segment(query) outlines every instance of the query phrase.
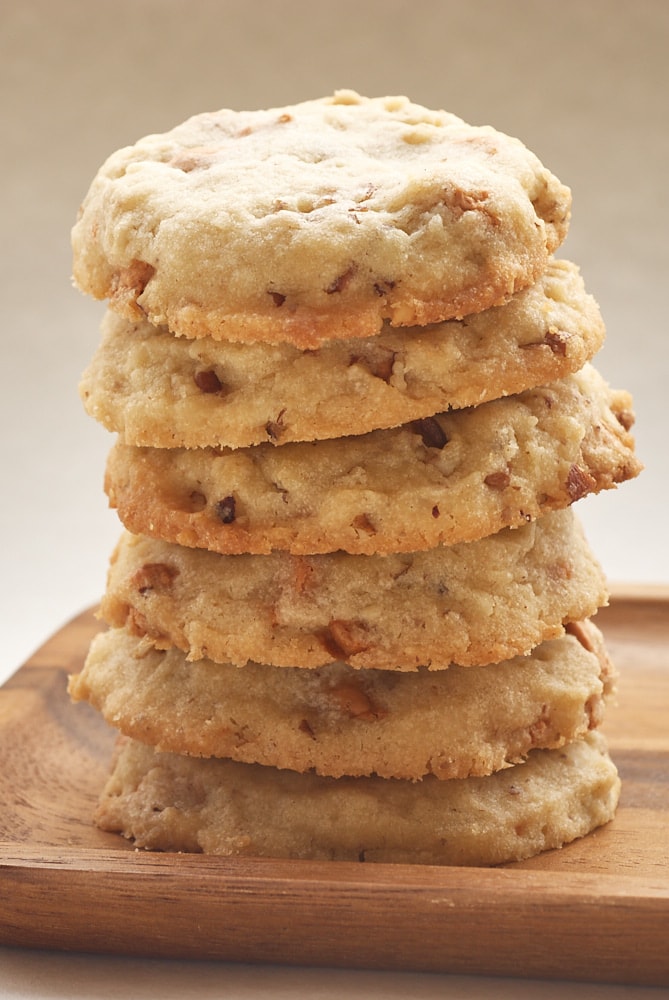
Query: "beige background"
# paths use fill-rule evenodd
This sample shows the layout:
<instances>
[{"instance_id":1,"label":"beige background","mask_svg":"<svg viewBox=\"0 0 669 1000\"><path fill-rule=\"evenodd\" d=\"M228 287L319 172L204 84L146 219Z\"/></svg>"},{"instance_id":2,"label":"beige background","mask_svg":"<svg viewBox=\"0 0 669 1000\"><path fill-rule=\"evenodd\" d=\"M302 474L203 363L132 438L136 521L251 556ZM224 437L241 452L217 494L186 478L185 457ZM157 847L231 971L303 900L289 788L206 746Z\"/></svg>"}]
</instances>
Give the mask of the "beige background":
<instances>
[{"instance_id":1,"label":"beige background","mask_svg":"<svg viewBox=\"0 0 669 1000\"><path fill-rule=\"evenodd\" d=\"M98 599L119 526L102 493L102 469L111 438L84 415L77 396L77 380L95 348L103 307L70 289L69 230L92 175L108 153L148 132L165 130L191 113L224 105L237 108L282 105L349 86L369 96L402 92L418 102L447 108L475 123L487 122L524 140L574 191L574 215L565 253L578 262L605 315L609 337L596 363L611 382L629 388L636 396L638 449L648 468L638 481L580 506L592 543L613 581L669 583L669 538L665 508L668 491L666 396L668 377L665 296L669 277L667 171L668 160L669 4L662 0L498 0L342 0L320 3L315 0L20 0L0 0L0 80L2 159L0 192L2 349L1 440L2 565L0 682L59 624ZM0 976L0 997L42 995L15 955ZM393 996L384 980L367 978L365 996ZM413 978L413 996L429 996L430 978ZM259 979L245 996L269 996ZM318 997L341 995L323 979ZM212 996L205 976L199 996ZM348 980L342 994L353 995Z\"/></svg>"}]
</instances>

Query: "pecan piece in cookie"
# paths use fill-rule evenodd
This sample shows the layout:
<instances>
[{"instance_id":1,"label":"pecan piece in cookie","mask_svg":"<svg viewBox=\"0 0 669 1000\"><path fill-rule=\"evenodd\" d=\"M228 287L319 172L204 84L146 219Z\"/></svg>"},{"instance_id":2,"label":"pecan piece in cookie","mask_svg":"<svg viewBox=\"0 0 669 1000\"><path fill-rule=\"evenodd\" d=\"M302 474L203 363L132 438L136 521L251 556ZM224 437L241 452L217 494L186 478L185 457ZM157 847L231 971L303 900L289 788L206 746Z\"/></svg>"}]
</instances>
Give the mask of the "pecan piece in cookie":
<instances>
[{"instance_id":1,"label":"pecan piece in cookie","mask_svg":"<svg viewBox=\"0 0 669 1000\"><path fill-rule=\"evenodd\" d=\"M547 705L542 705L541 712L539 716L530 726L528 730L528 734L530 738L530 747L540 746L545 740L546 733L550 724L550 714Z\"/></svg>"},{"instance_id":2,"label":"pecan piece in cookie","mask_svg":"<svg viewBox=\"0 0 669 1000\"><path fill-rule=\"evenodd\" d=\"M140 296L155 273L155 268L149 263L139 260L133 260L129 265L118 272L114 277L110 291L110 298L119 303L122 307L129 308L135 314L138 310L143 315L143 311L136 300Z\"/></svg>"},{"instance_id":3,"label":"pecan piece in cookie","mask_svg":"<svg viewBox=\"0 0 669 1000\"><path fill-rule=\"evenodd\" d=\"M396 281L388 279L389 280L379 280L373 283L373 287L375 294L380 297L385 298L395 287L397 283Z\"/></svg>"},{"instance_id":4,"label":"pecan piece in cookie","mask_svg":"<svg viewBox=\"0 0 669 1000\"><path fill-rule=\"evenodd\" d=\"M572 502L576 501L587 495L596 488L597 483L593 476L575 464L570 467L567 479L566 487Z\"/></svg>"},{"instance_id":5,"label":"pecan piece in cookie","mask_svg":"<svg viewBox=\"0 0 669 1000\"><path fill-rule=\"evenodd\" d=\"M394 350L378 346L374 349L370 348L360 353L352 354L350 358L350 366L359 365L367 370L374 376L389 384L392 375L397 354Z\"/></svg>"},{"instance_id":6,"label":"pecan piece in cookie","mask_svg":"<svg viewBox=\"0 0 669 1000\"><path fill-rule=\"evenodd\" d=\"M635 415L633 411L629 409L623 409L621 410L614 411L617 420L626 431L630 431L635 422Z\"/></svg>"},{"instance_id":7,"label":"pecan piece in cookie","mask_svg":"<svg viewBox=\"0 0 669 1000\"><path fill-rule=\"evenodd\" d=\"M495 221L493 215L486 209L485 204L489 198L489 191L469 192L457 187L448 187L444 189L444 202L448 207L456 218L458 218L467 212L474 211L482 211L493 221Z\"/></svg>"},{"instance_id":8,"label":"pecan piece in cookie","mask_svg":"<svg viewBox=\"0 0 669 1000\"><path fill-rule=\"evenodd\" d=\"M216 156L216 150L211 146L199 145L197 146L192 146L173 156L168 165L185 173L189 173L195 170L210 167Z\"/></svg>"},{"instance_id":9,"label":"pecan piece in cookie","mask_svg":"<svg viewBox=\"0 0 669 1000\"><path fill-rule=\"evenodd\" d=\"M236 518L236 501L234 495L230 495L218 501L215 505L215 512L220 521L224 524L230 524L234 522Z\"/></svg>"},{"instance_id":10,"label":"pecan piece in cookie","mask_svg":"<svg viewBox=\"0 0 669 1000\"><path fill-rule=\"evenodd\" d=\"M159 648L162 644L169 645L168 637L158 628L149 625L146 617L136 608L129 607L126 619L125 625L129 633L142 639L150 640L152 644Z\"/></svg>"},{"instance_id":11,"label":"pecan piece in cookie","mask_svg":"<svg viewBox=\"0 0 669 1000\"><path fill-rule=\"evenodd\" d=\"M346 658L369 649L370 643L366 627L362 622L350 620L333 619L328 624L327 631L323 638L326 649L336 659Z\"/></svg>"},{"instance_id":12,"label":"pecan piece in cookie","mask_svg":"<svg viewBox=\"0 0 669 1000\"><path fill-rule=\"evenodd\" d=\"M429 448L443 449L448 442L448 438L440 424L434 417L428 417L412 422L410 425L411 429L421 437L425 446Z\"/></svg>"},{"instance_id":13,"label":"pecan piece in cookie","mask_svg":"<svg viewBox=\"0 0 669 1000\"><path fill-rule=\"evenodd\" d=\"M507 470L500 470L489 474L484 479L484 483L492 489L499 490L504 490L510 484L510 476Z\"/></svg>"},{"instance_id":14,"label":"pecan piece in cookie","mask_svg":"<svg viewBox=\"0 0 669 1000\"><path fill-rule=\"evenodd\" d=\"M376 534L377 530L371 519L365 512L356 516L351 523L353 528L357 531L361 531L369 535Z\"/></svg>"},{"instance_id":15,"label":"pecan piece in cookie","mask_svg":"<svg viewBox=\"0 0 669 1000\"><path fill-rule=\"evenodd\" d=\"M583 622L574 621L576 622L570 622L565 625L565 632L573 636L577 639L580 644L589 652L596 652L596 647L592 640L592 636Z\"/></svg>"},{"instance_id":16,"label":"pecan piece in cookie","mask_svg":"<svg viewBox=\"0 0 669 1000\"><path fill-rule=\"evenodd\" d=\"M544 343L549 347L553 354L560 356L566 356L568 336L560 331L551 329L545 334Z\"/></svg>"},{"instance_id":17,"label":"pecan piece in cookie","mask_svg":"<svg viewBox=\"0 0 669 1000\"><path fill-rule=\"evenodd\" d=\"M360 686L352 682L343 682L328 689L327 694L328 699L334 702L339 710L349 717L366 721L374 721L384 717L386 712L373 704L369 697Z\"/></svg>"},{"instance_id":18,"label":"pecan piece in cookie","mask_svg":"<svg viewBox=\"0 0 669 1000\"><path fill-rule=\"evenodd\" d=\"M266 433L271 441L278 441L284 433L286 428L284 420L286 410L284 407L279 413L276 420L268 420L265 426Z\"/></svg>"},{"instance_id":19,"label":"pecan piece in cookie","mask_svg":"<svg viewBox=\"0 0 669 1000\"><path fill-rule=\"evenodd\" d=\"M141 594L151 590L162 592L169 590L175 578L179 575L179 571L176 567L163 563L147 563L134 573L131 579L131 586Z\"/></svg>"},{"instance_id":20,"label":"pecan piece in cookie","mask_svg":"<svg viewBox=\"0 0 669 1000\"><path fill-rule=\"evenodd\" d=\"M328 295L343 292L353 277L357 269L353 264L348 269L331 282L331 283L325 290Z\"/></svg>"},{"instance_id":21,"label":"pecan piece in cookie","mask_svg":"<svg viewBox=\"0 0 669 1000\"><path fill-rule=\"evenodd\" d=\"M216 394L221 392L223 385L215 371L211 370L202 370L196 372L194 376L194 382L201 391L207 394Z\"/></svg>"}]
</instances>

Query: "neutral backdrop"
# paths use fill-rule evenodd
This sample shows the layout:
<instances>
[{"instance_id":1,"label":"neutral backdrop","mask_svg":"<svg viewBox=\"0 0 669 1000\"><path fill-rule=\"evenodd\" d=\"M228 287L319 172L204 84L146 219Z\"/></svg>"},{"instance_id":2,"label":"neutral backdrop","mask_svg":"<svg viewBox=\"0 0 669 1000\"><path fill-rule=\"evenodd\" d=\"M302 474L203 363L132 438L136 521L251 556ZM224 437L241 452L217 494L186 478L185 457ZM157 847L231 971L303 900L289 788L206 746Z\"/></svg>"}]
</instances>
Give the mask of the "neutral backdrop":
<instances>
[{"instance_id":1,"label":"neutral backdrop","mask_svg":"<svg viewBox=\"0 0 669 1000\"><path fill-rule=\"evenodd\" d=\"M578 505L592 544L614 584L669 584L667 421L667 316L669 201L666 190L669 143L668 99L669 5L665 0L466 0L337 0L218 0L0 0L0 98L2 157L0 192L2 375L0 401L2 571L0 575L0 683L56 628L98 599L104 586L107 560L121 529L102 492L103 465L112 438L84 414L77 395L77 380L96 347L103 308L71 288L69 235L79 204L97 168L111 151L148 133L167 129L190 114L219 107L252 108L283 105L348 87L370 96L404 93L417 102L454 111L473 123L487 123L521 138L573 191L573 221L563 253L580 264L588 289L597 297L607 324L609 339L595 362L611 383L632 390L636 401L638 450L647 468L638 481ZM0 979L13 996L36 996L14 957L15 980Z\"/></svg>"}]
</instances>

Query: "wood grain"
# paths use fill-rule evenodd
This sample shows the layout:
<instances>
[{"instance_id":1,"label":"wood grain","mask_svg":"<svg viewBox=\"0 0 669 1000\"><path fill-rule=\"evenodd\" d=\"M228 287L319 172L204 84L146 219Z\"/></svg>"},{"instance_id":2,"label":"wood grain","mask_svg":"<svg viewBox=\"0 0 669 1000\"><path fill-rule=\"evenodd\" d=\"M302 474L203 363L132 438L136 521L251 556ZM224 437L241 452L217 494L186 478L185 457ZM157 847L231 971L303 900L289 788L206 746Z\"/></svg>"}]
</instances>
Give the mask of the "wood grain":
<instances>
[{"instance_id":1,"label":"wood grain","mask_svg":"<svg viewBox=\"0 0 669 1000\"><path fill-rule=\"evenodd\" d=\"M126 841L95 829L89 818L107 770L114 734L88 705L71 705L65 691L67 673L77 671L98 624L88 611L52 637L0 691L0 944L143 955L554 978L669 986L669 591L620 593L597 617L621 673L617 706L610 709L605 729L624 784L616 820L581 841L526 862L495 869L444 868L219 858L136 852Z\"/></svg>"}]
</instances>

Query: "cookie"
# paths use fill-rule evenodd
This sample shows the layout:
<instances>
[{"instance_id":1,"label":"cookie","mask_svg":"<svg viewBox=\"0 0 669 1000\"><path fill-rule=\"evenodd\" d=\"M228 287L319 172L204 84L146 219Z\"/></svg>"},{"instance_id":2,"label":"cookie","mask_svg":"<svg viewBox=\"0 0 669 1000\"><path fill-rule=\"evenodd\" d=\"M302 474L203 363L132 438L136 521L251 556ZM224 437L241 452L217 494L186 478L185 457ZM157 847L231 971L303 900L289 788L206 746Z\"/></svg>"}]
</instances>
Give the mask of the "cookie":
<instances>
[{"instance_id":1,"label":"cookie","mask_svg":"<svg viewBox=\"0 0 669 1000\"><path fill-rule=\"evenodd\" d=\"M630 394L612 390L589 363L582 371L559 382L474 407L432 417L400 427L347 438L244 449L170 449L138 448L118 442L109 455L104 483L112 505L129 531L226 554L265 554L277 549L297 554L328 553L339 549L356 554L407 552L475 540L509 526L514 527L637 475L640 468L629 431L633 418Z\"/></svg>"},{"instance_id":2,"label":"cookie","mask_svg":"<svg viewBox=\"0 0 669 1000\"><path fill-rule=\"evenodd\" d=\"M252 663L242 667L202 660L190 664L176 648L163 651L121 629L111 629L95 637L81 673L69 679L69 691L74 701L87 700L119 731L163 751L225 758L336 777L371 775L417 781L430 773L443 780L486 775L524 759L532 748L556 748L598 726L603 718L604 697L613 684L613 672L600 632L586 621L571 634L544 643L527 656L477 668L457 667L428 674L424 668L412 673L353 669L338 662L313 670L275 667Z\"/></svg>"},{"instance_id":3,"label":"cookie","mask_svg":"<svg viewBox=\"0 0 669 1000\"><path fill-rule=\"evenodd\" d=\"M521 860L568 843L613 819L619 796L620 781L601 734L596 731L557 750L533 750L526 762L488 776L446 781L427 776L422 782L395 781L376 777L331 778L230 761L161 754L140 743L122 739L95 820L103 830L119 832L134 841L136 847L170 851L201 852L216 855L451 865L488 866Z\"/></svg>"},{"instance_id":4,"label":"cookie","mask_svg":"<svg viewBox=\"0 0 669 1000\"><path fill-rule=\"evenodd\" d=\"M605 333L599 309L585 289L576 265L554 258L533 286L514 295L508 304L443 324L394 330L387 323L378 337L325 342L318 350L304 351L290 345L220 343L210 338L195 341L175 336L144 321L130 321L109 310L104 319L100 344L80 383L80 394L88 413L130 445L158 447L246 447L268 441L274 444L339 437L402 424L447 410L478 404L556 380L580 369L601 348Z\"/></svg>"},{"instance_id":5,"label":"cookie","mask_svg":"<svg viewBox=\"0 0 669 1000\"><path fill-rule=\"evenodd\" d=\"M188 337L208 336L239 342L286 342L309 348L329 339L377 335L385 319L395 326L423 325L478 312L506 301L515 291L534 283L567 233L572 195L521 142L486 126L471 126L450 113L428 110L401 97L367 98L341 90L333 96L281 108L245 112L229 110L200 114L164 134L149 136L113 154L99 170L83 202L72 234L74 279L77 286L133 319L142 318Z\"/></svg>"},{"instance_id":6,"label":"cookie","mask_svg":"<svg viewBox=\"0 0 669 1000\"><path fill-rule=\"evenodd\" d=\"M340 660L353 666L392 670L414 670L422 664L439 670L454 662L467 666L498 661L526 653L544 640L560 636L564 623L589 617L607 601L603 573L570 507L516 529L508 529L479 541L413 553L373 556L339 553L296 557L285 553L228 556L125 533L113 557L100 614L112 626L126 625L135 634L148 636L157 647L175 645L193 660L205 658L242 665L249 660L281 666L314 667Z\"/></svg>"}]
</instances>

